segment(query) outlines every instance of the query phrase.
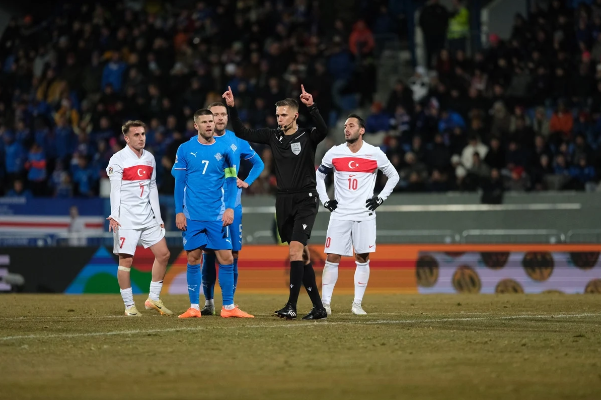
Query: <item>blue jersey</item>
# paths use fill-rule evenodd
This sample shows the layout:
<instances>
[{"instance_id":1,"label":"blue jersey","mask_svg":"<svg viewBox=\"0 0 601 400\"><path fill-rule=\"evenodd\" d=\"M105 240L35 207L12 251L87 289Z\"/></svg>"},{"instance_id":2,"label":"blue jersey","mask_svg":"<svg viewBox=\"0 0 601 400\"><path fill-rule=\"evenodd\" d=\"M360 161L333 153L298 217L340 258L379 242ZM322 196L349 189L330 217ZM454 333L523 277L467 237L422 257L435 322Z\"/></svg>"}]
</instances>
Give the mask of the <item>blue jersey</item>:
<instances>
[{"instance_id":1,"label":"blue jersey","mask_svg":"<svg viewBox=\"0 0 601 400\"><path fill-rule=\"evenodd\" d=\"M240 164L241 160L249 160L256 156L256 153L248 142L235 136L234 132L226 130L222 136L214 136L217 142L225 142L235 154L234 159L237 173L240 171ZM241 199L242 189L238 187L235 207L241 206Z\"/></svg>"},{"instance_id":2,"label":"blue jersey","mask_svg":"<svg viewBox=\"0 0 601 400\"><path fill-rule=\"evenodd\" d=\"M200 144L196 135L188 141L180 145L177 151L175 163L172 170L172 175L176 178L175 199L176 213L183 212L187 219L198 221L220 221L225 208L233 208L235 203L236 171L235 155L230 147L224 141L216 141L209 145ZM229 188L226 188L226 181L230 181Z\"/></svg>"}]
</instances>

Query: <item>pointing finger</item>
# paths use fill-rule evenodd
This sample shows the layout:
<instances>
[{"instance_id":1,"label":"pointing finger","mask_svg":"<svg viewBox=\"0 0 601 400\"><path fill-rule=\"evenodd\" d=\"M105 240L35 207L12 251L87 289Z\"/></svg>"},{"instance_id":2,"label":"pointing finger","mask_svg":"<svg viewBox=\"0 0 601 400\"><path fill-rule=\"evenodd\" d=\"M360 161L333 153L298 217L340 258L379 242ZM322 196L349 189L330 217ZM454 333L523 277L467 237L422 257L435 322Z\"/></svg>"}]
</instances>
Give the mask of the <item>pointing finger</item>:
<instances>
[{"instance_id":1,"label":"pointing finger","mask_svg":"<svg viewBox=\"0 0 601 400\"><path fill-rule=\"evenodd\" d=\"M307 93L306 92L303 84L301 84L301 89L303 94Z\"/></svg>"},{"instance_id":2,"label":"pointing finger","mask_svg":"<svg viewBox=\"0 0 601 400\"><path fill-rule=\"evenodd\" d=\"M230 86L229 87L228 85L228 90L231 94L232 90Z\"/></svg>"}]
</instances>

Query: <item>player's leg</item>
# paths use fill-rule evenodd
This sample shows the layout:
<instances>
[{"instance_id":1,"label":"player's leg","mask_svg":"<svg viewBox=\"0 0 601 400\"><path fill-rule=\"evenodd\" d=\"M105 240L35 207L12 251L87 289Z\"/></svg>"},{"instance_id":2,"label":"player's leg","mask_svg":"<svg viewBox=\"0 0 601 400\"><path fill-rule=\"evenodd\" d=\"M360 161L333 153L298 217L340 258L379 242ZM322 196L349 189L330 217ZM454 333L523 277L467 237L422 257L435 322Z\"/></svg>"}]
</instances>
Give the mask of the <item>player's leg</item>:
<instances>
[{"instance_id":1,"label":"player's leg","mask_svg":"<svg viewBox=\"0 0 601 400\"><path fill-rule=\"evenodd\" d=\"M234 272L234 295L237 289L238 277L238 264L239 252L242 247L242 206L240 205L234 209L234 219L232 225L230 225L231 236L232 242L232 249Z\"/></svg>"},{"instance_id":2,"label":"player's leg","mask_svg":"<svg viewBox=\"0 0 601 400\"><path fill-rule=\"evenodd\" d=\"M145 309L154 309L162 315L173 315L172 311L165 307L163 303L160 299L160 295L170 255L166 242L162 228L158 226L146 230L142 232L141 241L143 246L150 249L155 257L152 269L152 279L150 285L149 296L145 303Z\"/></svg>"},{"instance_id":3,"label":"player's leg","mask_svg":"<svg viewBox=\"0 0 601 400\"><path fill-rule=\"evenodd\" d=\"M318 200L316 194L310 193L307 195L303 194L297 196L299 197L295 202L296 206L296 210L291 243L296 242L302 243L303 249L303 283L313 304L311 312L302 318L307 320L327 318L327 313L323 305L316 282L314 270L311 263L309 250L307 246L318 210Z\"/></svg>"},{"instance_id":4,"label":"player's leg","mask_svg":"<svg viewBox=\"0 0 601 400\"><path fill-rule=\"evenodd\" d=\"M179 318L200 318L201 316L199 304L201 284L200 262L202 254L202 250L207 244L207 236L205 232L205 227L203 222L187 220L187 228L182 233L184 248L187 252L187 276L188 292L191 305L187 311L179 316Z\"/></svg>"},{"instance_id":5,"label":"player's leg","mask_svg":"<svg viewBox=\"0 0 601 400\"><path fill-rule=\"evenodd\" d=\"M331 315L331 301L334 288L338 278L338 268L342 256L353 256L351 233L352 221L338 220L330 219L328 227L324 251L327 255L326 261L322 275L322 301L328 315Z\"/></svg>"},{"instance_id":6,"label":"player's leg","mask_svg":"<svg viewBox=\"0 0 601 400\"><path fill-rule=\"evenodd\" d=\"M221 312L221 316L225 318L235 317L240 318L254 318L253 316L244 312L237 307L234 302L234 274L233 257L231 249L231 234L228 226L222 227L220 221L216 221L215 224L211 223L211 227L207 229L209 239L209 243L208 247L215 249L215 253L219 266L219 271L218 275L220 287L222 292L223 304Z\"/></svg>"},{"instance_id":7,"label":"player's leg","mask_svg":"<svg viewBox=\"0 0 601 400\"><path fill-rule=\"evenodd\" d=\"M133 257L139 239L140 231L120 229L114 233L114 246L113 253L119 255L119 262L117 276L121 294L125 307L125 316L142 316L135 306L131 284L130 273L131 267L133 263Z\"/></svg>"},{"instance_id":8,"label":"player's leg","mask_svg":"<svg viewBox=\"0 0 601 400\"><path fill-rule=\"evenodd\" d=\"M281 309L275 311L275 314L281 318L292 319L297 317L296 306L303 279L304 267L303 257L304 245L291 239L294 226L294 199L292 195L278 195L276 198L276 220L279 234L281 241L289 243L290 278L289 279L289 298L285 306Z\"/></svg>"},{"instance_id":9,"label":"player's leg","mask_svg":"<svg viewBox=\"0 0 601 400\"><path fill-rule=\"evenodd\" d=\"M180 318L201 318L199 303L201 282L200 263L202 252L200 248L187 251L187 277L188 291L190 303L190 308L185 312L178 317Z\"/></svg>"},{"instance_id":10,"label":"player's leg","mask_svg":"<svg viewBox=\"0 0 601 400\"><path fill-rule=\"evenodd\" d=\"M353 245L355 249L355 255L356 269L354 277L355 289L355 295L352 306L352 312L357 315L365 315L366 313L362 307L362 301L368 284L370 272L369 259L369 253L375 252L376 248L376 219L371 220L353 222L352 233L353 241Z\"/></svg>"},{"instance_id":11,"label":"player's leg","mask_svg":"<svg viewBox=\"0 0 601 400\"><path fill-rule=\"evenodd\" d=\"M214 251L210 250L204 250L203 253L201 274L202 276L202 286L205 299L205 304L201 312L202 315L215 315L214 296L214 289L216 281L216 267L215 265L216 259Z\"/></svg>"}]
</instances>

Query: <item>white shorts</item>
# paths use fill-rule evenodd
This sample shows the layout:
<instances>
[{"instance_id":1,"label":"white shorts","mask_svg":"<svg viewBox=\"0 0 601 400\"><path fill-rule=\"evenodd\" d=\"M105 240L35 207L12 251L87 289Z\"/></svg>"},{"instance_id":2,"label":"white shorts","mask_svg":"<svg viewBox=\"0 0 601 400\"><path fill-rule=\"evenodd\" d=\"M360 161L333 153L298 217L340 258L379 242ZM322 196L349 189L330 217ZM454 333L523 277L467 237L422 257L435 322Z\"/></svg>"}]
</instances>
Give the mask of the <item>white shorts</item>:
<instances>
[{"instance_id":1,"label":"white shorts","mask_svg":"<svg viewBox=\"0 0 601 400\"><path fill-rule=\"evenodd\" d=\"M358 221L336 220L330 219L326 239L324 252L328 254L335 254L343 256L353 256L353 247L356 254L361 254L375 252L376 248L376 219L364 221Z\"/></svg>"},{"instance_id":2,"label":"white shorts","mask_svg":"<svg viewBox=\"0 0 601 400\"><path fill-rule=\"evenodd\" d=\"M165 237L165 230L158 225L142 229L118 229L114 234L114 245L113 254L126 254L134 256L137 245L139 244L146 248L151 247Z\"/></svg>"}]
</instances>

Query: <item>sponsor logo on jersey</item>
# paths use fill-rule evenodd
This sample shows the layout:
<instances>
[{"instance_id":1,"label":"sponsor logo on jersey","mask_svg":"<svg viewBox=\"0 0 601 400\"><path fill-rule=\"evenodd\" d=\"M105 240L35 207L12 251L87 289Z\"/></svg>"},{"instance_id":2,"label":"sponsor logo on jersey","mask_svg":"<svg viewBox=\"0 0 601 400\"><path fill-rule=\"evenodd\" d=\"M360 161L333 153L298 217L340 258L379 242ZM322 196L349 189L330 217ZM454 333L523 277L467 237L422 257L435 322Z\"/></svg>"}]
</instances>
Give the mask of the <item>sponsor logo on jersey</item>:
<instances>
[{"instance_id":1,"label":"sponsor logo on jersey","mask_svg":"<svg viewBox=\"0 0 601 400\"><path fill-rule=\"evenodd\" d=\"M301 152L301 144L297 142L295 143L291 143L291 149L294 154L297 155Z\"/></svg>"},{"instance_id":2,"label":"sponsor logo on jersey","mask_svg":"<svg viewBox=\"0 0 601 400\"><path fill-rule=\"evenodd\" d=\"M196 153L190 152L190 154L195 156L196 158Z\"/></svg>"}]
</instances>

